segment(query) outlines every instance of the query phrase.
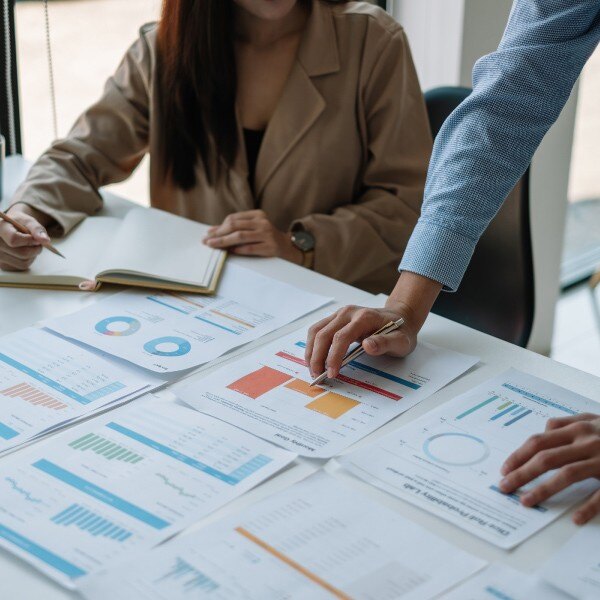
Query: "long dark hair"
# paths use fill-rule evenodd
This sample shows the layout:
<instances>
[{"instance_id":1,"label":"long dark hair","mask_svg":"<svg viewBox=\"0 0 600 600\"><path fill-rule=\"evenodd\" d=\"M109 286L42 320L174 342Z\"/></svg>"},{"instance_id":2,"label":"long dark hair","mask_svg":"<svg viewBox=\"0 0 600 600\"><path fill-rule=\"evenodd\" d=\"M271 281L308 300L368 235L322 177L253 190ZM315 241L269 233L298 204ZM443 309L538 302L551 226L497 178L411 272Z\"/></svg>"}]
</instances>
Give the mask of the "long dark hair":
<instances>
[{"instance_id":1,"label":"long dark hair","mask_svg":"<svg viewBox=\"0 0 600 600\"><path fill-rule=\"evenodd\" d=\"M195 167L200 160L204 166L210 185L223 175L223 160L227 169L233 165L238 151L237 124L235 111L237 80L234 46L234 0L163 0L161 20L158 29L158 72L160 89L159 100L163 117L160 134L162 142L161 166L164 179L185 190L191 189L196 183ZM319 0L331 4L347 2L345 0ZM308 7L313 0L297 0Z\"/></svg>"},{"instance_id":2,"label":"long dark hair","mask_svg":"<svg viewBox=\"0 0 600 600\"><path fill-rule=\"evenodd\" d=\"M236 79L234 41L233 0L163 0L162 15L158 30L158 70L162 118L160 135L162 143L161 167L164 177L183 189L191 189L196 183L195 167L200 159L204 165L209 182L213 184L222 172L220 158L229 166L233 164L238 148L237 130L235 117Z\"/></svg>"}]
</instances>

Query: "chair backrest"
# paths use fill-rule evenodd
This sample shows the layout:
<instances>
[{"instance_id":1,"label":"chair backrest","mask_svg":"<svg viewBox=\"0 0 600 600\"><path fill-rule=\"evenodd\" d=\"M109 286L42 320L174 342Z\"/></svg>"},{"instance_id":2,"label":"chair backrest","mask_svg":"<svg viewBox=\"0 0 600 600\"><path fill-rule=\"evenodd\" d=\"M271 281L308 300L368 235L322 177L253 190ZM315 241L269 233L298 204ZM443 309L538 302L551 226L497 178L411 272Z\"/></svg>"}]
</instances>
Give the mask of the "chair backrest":
<instances>
[{"instance_id":1,"label":"chair backrest","mask_svg":"<svg viewBox=\"0 0 600 600\"><path fill-rule=\"evenodd\" d=\"M534 312L534 286L529 213L529 172L528 170L508 196L502 207L481 238L458 291L454 293L441 293L432 312L525 348L531 334ZM442 87L426 92L425 97L432 133L435 138L447 116L472 92L468 87Z\"/></svg>"}]
</instances>

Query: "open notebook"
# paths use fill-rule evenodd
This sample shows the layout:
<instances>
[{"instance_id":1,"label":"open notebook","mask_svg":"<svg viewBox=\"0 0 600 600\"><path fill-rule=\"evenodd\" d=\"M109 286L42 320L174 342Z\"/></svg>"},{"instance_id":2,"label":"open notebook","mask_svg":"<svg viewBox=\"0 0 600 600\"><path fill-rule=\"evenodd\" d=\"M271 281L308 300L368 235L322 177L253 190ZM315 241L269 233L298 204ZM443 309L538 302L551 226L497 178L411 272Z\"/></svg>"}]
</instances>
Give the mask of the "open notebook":
<instances>
[{"instance_id":1,"label":"open notebook","mask_svg":"<svg viewBox=\"0 0 600 600\"><path fill-rule=\"evenodd\" d=\"M122 219L111 217L91 217L84 220L67 237L53 240L53 244L67 259L61 258L44 249L27 272L0 272L0 286L43 288L77 289L83 280L95 280L98 288L102 282L207 294L215 291L226 256L225 252L207 247L201 241L207 230L207 226L156 209L134 208Z\"/></svg>"}]
</instances>

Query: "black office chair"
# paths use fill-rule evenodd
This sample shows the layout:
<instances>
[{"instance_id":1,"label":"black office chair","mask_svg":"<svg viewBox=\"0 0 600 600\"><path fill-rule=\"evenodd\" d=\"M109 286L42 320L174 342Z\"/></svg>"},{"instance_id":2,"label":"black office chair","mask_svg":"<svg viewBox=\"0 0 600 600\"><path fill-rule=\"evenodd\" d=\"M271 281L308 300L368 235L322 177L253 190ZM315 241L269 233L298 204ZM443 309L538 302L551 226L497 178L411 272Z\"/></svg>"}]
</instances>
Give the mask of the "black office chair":
<instances>
[{"instance_id":1,"label":"black office chair","mask_svg":"<svg viewBox=\"0 0 600 600\"><path fill-rule=\"evenodd\" d=\"M534 313L534 291L533 268L529 214L529 171L527 171L512 191L480 240L458 291L454 293L441 293L432 312L522 347L526 346L531 333ZM472 92L469 88L456 87L440 87L427 92L425 98L431 127L434 139L449 114Z\"/></svg>"}]
</instances>

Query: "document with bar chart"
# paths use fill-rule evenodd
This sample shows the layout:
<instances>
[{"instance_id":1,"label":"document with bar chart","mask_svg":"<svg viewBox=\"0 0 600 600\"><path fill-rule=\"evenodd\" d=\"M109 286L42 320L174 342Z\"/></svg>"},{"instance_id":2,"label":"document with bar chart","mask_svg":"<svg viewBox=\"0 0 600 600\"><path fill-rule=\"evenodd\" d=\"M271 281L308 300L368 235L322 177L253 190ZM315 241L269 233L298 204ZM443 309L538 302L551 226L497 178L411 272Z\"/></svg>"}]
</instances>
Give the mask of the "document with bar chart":
<instances>
[{"instance_id":1,"label":"document with bar chart","mask_svg":"<svg viewBox=\"0 0 600 600\"><path fill-rule=\"evenodd\" d=\"M198 410L232 423L246 430L305 456L328 458L335 455L433 393L460 375L477 362L475 358L423 343L405 359L362 356L345 367L337 379L310 388L310 375L304 359L306 331L302 330L275 341L203 378L192 379L173 390L181 399Z\"/></svg>"},{"instance_id":2,"label":"document with bar chart","mask_svg":"<svg viewBox=\"0 0 600 600\"><path fill-rule=\"evenodd\" d=\"M570 391L513 369L480 385L366 447L339 459L341 464L359 477L431 512L502 548L512 548L551 522L575 503L581 500L599 485L597 480L588 480L567 489L535 508L525 508L519 501L520 494L553 474L547 474L514 494L503 494L497 486L501 478L500 469L506 458L533 434L543 432L548 419L598 411L598 404Z\"/></svg>"},{"instance_id":3,"label":"document with bar chart","mask_svg":"<svg viewBox=\"0 0 600 600\"><path fill-rule=\"evenodd\" d=\"M573 600L573 597L567 595L535 576L525 574L503 564L492 564L485 569L450 592L441 596L439 600Z\"/></svg>"},{"instance_id":4,"label":"document with bar chart","mask_svg":"<svg viewBox=\"0 0 600 600\"><path fill-rule=\"evenodd\" d=\"M143 400L68 431L5 460L0 466L0 545L29 562L64 586L73 587L85 575L155 545L242 494L292 461L295 456L229 425L176 404Z\"/></svg>"},{"instance_id":5,"label":"document with bar chart","mask_svg":"<svg viewBox=\"0 0 600 600\"><path fill-rule=\"evenodd\" d=\"M64 336L74 339L155 372L166 373L189 369L213 360L226 352L271 332L329 303L332 299L310 293L233 264L227 264L216 296L192 295L134 290L121 292L73 314L49 321L46 325Z\"/></svg>"},{"instance_id":6,"label":"document with bar chart","mask_svg":"<svg viewBox=\"0 0 600 600\"><path fill-rule=\"evenodd\" d=\"M321 472L248 508L241 513L211 525L196 533L181 537L124 565L83 582L82 593L91 600L146 598L156 600L176 600L205 597L221 600L279 600L286 598L320 600L383 599L428 600L473 574L484 566L485 562L472 556L365 496L345 483Z\"/></svg>"},{"instance_id":7,"label":"document with bar chart","mask_svg":"<svg viewBox=\"0 0 600 600\"><path fill-rule=\"evenodd\" d=\"M52 429L88 415L115 403L127 400L156 388L162 382L152 375L142 375L128 368L113 364L42 329L28 328L0 338L0 401L2 409L0 416L0 454L16 447Z\"/></svg>"}]
</instances>

